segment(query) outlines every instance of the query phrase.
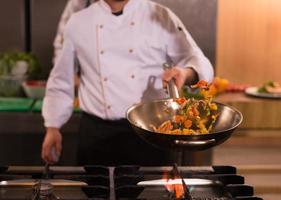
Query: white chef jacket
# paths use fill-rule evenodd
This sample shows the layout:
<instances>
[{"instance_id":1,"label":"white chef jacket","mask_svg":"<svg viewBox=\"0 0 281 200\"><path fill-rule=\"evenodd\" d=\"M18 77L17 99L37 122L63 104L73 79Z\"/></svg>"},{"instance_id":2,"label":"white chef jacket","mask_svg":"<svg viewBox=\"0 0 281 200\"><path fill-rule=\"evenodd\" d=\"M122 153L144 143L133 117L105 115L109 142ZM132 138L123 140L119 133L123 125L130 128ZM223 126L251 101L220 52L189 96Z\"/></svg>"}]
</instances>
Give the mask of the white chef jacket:
<instances>
[{"instance_id":1,"label":"white chef jacket","mask_svg":"<svg viewBox=\"0 0 281 200\"><path fill-rule=\"evenodd\" d=\"M162 88L162 66L164 62L173 62L176 66L193 68L198 74L200 80L212 81L213 69L210 63L195 43L179 19L167 8L148 0L131 0L125 5L122 15L118 16L113 15L109 6L104 0L100 0L89 7L73 15L66 26L64 38L64 46L60 56L52 71L48 80L46 94L43 104L43 115L46 127L55 127L59 128L70 118L73 108L74 93L73 84L74 62L78 58L81 68L81 79L79 91L80 108L84 111L104 119L117 119L124 118L127 110L132 105L141 101L164 98L166 94Z\"/></svg>"}]
</instances>

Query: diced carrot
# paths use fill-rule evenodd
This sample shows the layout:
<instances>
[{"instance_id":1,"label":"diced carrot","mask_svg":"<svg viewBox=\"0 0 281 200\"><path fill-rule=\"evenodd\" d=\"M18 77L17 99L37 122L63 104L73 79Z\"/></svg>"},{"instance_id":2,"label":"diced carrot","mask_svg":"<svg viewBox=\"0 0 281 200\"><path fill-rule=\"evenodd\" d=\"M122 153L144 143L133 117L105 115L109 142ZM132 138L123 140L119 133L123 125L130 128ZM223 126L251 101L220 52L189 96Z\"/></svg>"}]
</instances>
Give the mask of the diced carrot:
<instances>
[{"instance_id":1,"label":"diced carrot","mask_svg":"<svg viewBox=\"0 0 281 200\"><path fill-rule=\"evenodd\" d=\"M180 115L176 115L175 118L175 122L178 124L182 124L184 122L185 118L185 117Z\"/></svg>"},{"instance_id":2,"label":"diced carrot","mask_svg":"<svg viewBox=\"0 0 281 200\"><path fill-rule=\"evenodd\" d=\"M207 84L209 83L203 80L201 80L194 85L191 86L194 88L204 88L208 87L209 84Z\"/></svg>"},{"instance_id":3,"label":"diced carrot","mask_svg":"<svg viewBox=\"0 0 281 200\"><path fill-rule=\"evenodd\" d=\"M175 101L179 104L181 105L182 104L186 102L186 99L184 98L177 98Z\"/></svg>"},{"instance_id":4,"label":"diced carrot","mask_svg":"<svg viewBox=\"0 0 281 200\"><path fill-rule=\"evenodd\" d=\"M185 120L184 125L185 128L187 129L191 127L192 125L192 121L190 120Z\"/></svg>"},{"instance_id":5,"label":"diced carrot","mask_svg":"<svg viewBox=\"0 0 281 200\"><path fill-rule=\"evenodd\" d=\"M190 109L192 109L193 116L198 116L200 114L196 107L194 106Z\"/></svg>"},{"instance_id":6,"label":"diced carrot","mask_svg":"<svg viewBox=\"0 0 281 200\"><path fill-rule=\"evenodd\" d=\"M176 115L175 118L175 122L179 124L180 123L182 123L182 119L183 117L179 115Z\"/></svg>"}]
</instances>

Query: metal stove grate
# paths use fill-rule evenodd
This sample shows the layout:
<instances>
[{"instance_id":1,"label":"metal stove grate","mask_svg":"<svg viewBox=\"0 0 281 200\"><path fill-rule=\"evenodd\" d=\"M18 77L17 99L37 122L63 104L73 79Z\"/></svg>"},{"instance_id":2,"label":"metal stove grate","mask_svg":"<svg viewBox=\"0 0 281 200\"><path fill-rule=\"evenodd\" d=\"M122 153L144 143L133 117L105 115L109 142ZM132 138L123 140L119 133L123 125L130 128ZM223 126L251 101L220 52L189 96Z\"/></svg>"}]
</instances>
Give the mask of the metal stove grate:
<instances>
[{"instance_id":1,"label":"metal stove grate","mask_svg":"<svg viewBox=\"0 0 281 200\"><path fill-rule=\"evenodd\" d=\"M164 187L153 187L140 186L136 185L141 181L154 180L163 178L163 174L167 172L172 171L173 167L150 167L128 166L106 167L108 166L87 166L83 167L50 167L50 179L63 179L86 182L89 185L85 186L72 188L66 187L54 187L54 191L57 197L62 200L66 199L70 200L147 200L165 200L169 199L174 200L173 195ZM225 191L221 191L215 190L209 187L194 188L189 186L192 200L261 200L261 198L255 197L253 187L244 184L244 178L236 174L236 167L224 166L215 166L211 167L178 167L181 178L199 178L212 180L221 182ZM5 182L9 180L22 179L38 179L42 178L42 174L43 168L31 167L16 167L0 168L0 181ZM32 195L32 188L26 187L5 187L0 186L0 200L5 199L12 199L23 200Z\"/></svg>"}]
</instances>

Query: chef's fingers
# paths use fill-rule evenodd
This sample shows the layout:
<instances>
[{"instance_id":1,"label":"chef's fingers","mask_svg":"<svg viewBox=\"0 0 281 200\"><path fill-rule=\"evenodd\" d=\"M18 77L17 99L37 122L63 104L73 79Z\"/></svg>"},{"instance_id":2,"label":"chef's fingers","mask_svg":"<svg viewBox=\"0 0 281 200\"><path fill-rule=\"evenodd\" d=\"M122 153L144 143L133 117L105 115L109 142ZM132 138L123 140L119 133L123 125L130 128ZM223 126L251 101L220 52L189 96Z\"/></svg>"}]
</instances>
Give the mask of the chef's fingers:
<instances>
[{"instance_id":1,"label":"chef's fingers","mask_svg":"<svg viewBox=\"0 0 281 200\"><path fill-rule=\"evenodd\" d=\"M46 144L46 142L44 142L42 147L42 151L41 156L42 158L45 162L50 163L50 161L48 155L49 149L51 148L49 144Z\"/></svg>"},{"instance_id":2,"label":"chef's fingers","mask_svg":"<svg viewBox=\"0 0 281 200\"><path fill-rule=\"evenodd\" d=\"M51 151L52 147L52 145L48 144L44 146L43 151L43 156L42 156L44 161L50 164L53 164L54 160L53 162Z\"/></svg>"},{"instance_id":3,"label":"chef's fingers","mask_svg":"<svg viewBox=\"0 0 281 200\"><path fill-rule=\"evenodd\" d=\"M167 87L167 82L168 82L172 79L174 79L175 84L179 90L184 84L185 80L185 69L177 67L173 67L173 68L164 71L164 72L162 76L163 84L164 88Z\"/></svg>"},{"instance_id":4,"label":"chef's fingers","mask_svg":"<svg viewBox=\"0 0 281 200\"><path fill-rule=\"evenodd\" d=\"M171 68L173 69L167 69L163 72L162 77L163 87L166 88L167 86L167 84L169 81L177 76L178 72L175 68Z\"/></svg>"},{"instance_id":5,"label":"chef's fingers","mask_svg":"<svg viewBox=\"0 0 281 200\"><path fill-rule=\"evenodd\" d=\"M59 140L60 141L56 141L55 148L55 157L53 158L55 162L58 162L60 155L61 155L62 147L61 141Z\"/></svg>"},{"instance_id":6,"label":"chef's fingers","mask_svg":"<svg viewBox=\"0 0 281 200\"><path fill-rule=\"evenodd\" d=\"M162 79L164 82L168 82L178 74L178 70L174 67L175 68L167 69L163 72Z\"/></svg>"},{"instance_id":7,"label":"chef's fingers","mask_svg":"<svg viewBox=\"0 0 281 200\"><path fill-rule=\"evenodd\" d=\"M46 148L45 138L44 141L42 145L41 156L41 157L45 162L46 160L46 150L47 146Z\"/></svg>"},{"instance_id":8,"label":"chef's fingers","mask_svg":"<svg viewBox=\"0 0 281 200\"><path fill-rule=\"evenodd\" d=\"M50 138L45 138L42 148L42 159L46 162L50 164L54 164L55 161L54 158L52 151L55 147L55 141L50 140Z\"/></svg>"},{"instance_id":9,"label":"chef's fingers","mask_svg":"<svg viewBox=\"0 0 281 200\"><path fill-rule=\"evenodd\" d=\"M60 154L62 148L61 144L62 140L62 138L61 134L57 128L48 128L44 140L42 147L42 159L46 161L46 162L50 164L55 164L53 163L58 162Z\"/></svg>"}]
</instances>

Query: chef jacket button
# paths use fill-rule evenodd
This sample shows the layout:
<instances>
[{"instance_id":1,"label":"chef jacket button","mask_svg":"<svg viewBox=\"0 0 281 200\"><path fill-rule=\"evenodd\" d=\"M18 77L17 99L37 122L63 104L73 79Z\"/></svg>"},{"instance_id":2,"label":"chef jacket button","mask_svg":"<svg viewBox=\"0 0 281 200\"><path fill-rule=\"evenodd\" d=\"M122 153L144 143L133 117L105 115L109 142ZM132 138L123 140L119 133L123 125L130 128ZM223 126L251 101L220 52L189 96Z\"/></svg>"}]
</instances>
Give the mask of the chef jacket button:
<instances>
[{"instance_id":1,"label":"chef jacket button","mask_svg":"<svg viewBox=\"0 0 281 200\"><path fill-rule=\"evenodd\" d=\"M107 107L108 110L112 108L111 107L109 104Z\"/></svg>"},{"instance_id":2,"label":"chef jacket button","mask_svg":"<svg viewBox=\"0 0 281 200\"><path fill-rule=\"evenodd\" d=\"M101 49L100 54L104 54L104 51L102 50Z\"/></svg>"},{"instance_id":3,"label":"chef jacket button","mask_svg":"<svg viewBox=\"0 0 281 200\"><path fill-rule=\"evenodd\" d=\"M133 22L131 22L130 25L133 26L136 24Z\"/></svg>"},{"instance_id":4,"label":"chef jacket button","mask_svg":"<svg viewBox=\"0 0 281 200\"><path fill-rule=\"evenodd\" d=\"M129 49L129 53L133 53L133 49Z\"/></svg>"},{"instance_id":5,"label":"chef jacket button","mask_svg":"<svg viewBox=\"0 0 281 200\"><path fill-rule=\"evenodd\" d=\"M103 25L98 26L100 27L101 30L103 27Z\"/></svg>"},{"instance_id":6,"label":"chef jacket button","mask_svg":"<svg viewBox=\"0 0 281 200\"><path fill-rule=\"evenodd\" d=\"M135 77L135 75L131 75L131 78L134 79Z\"/></svg>"},{"instance_id":7,"label":"chef jacket button","mask_svg":"<svg viewBox=\"0 0 281 200\"><path fill-rule=\"evenodd\" d=\"M105 82L109 79L105 77L103 80L104 80Z\"/></svg>"}]
</instances>

